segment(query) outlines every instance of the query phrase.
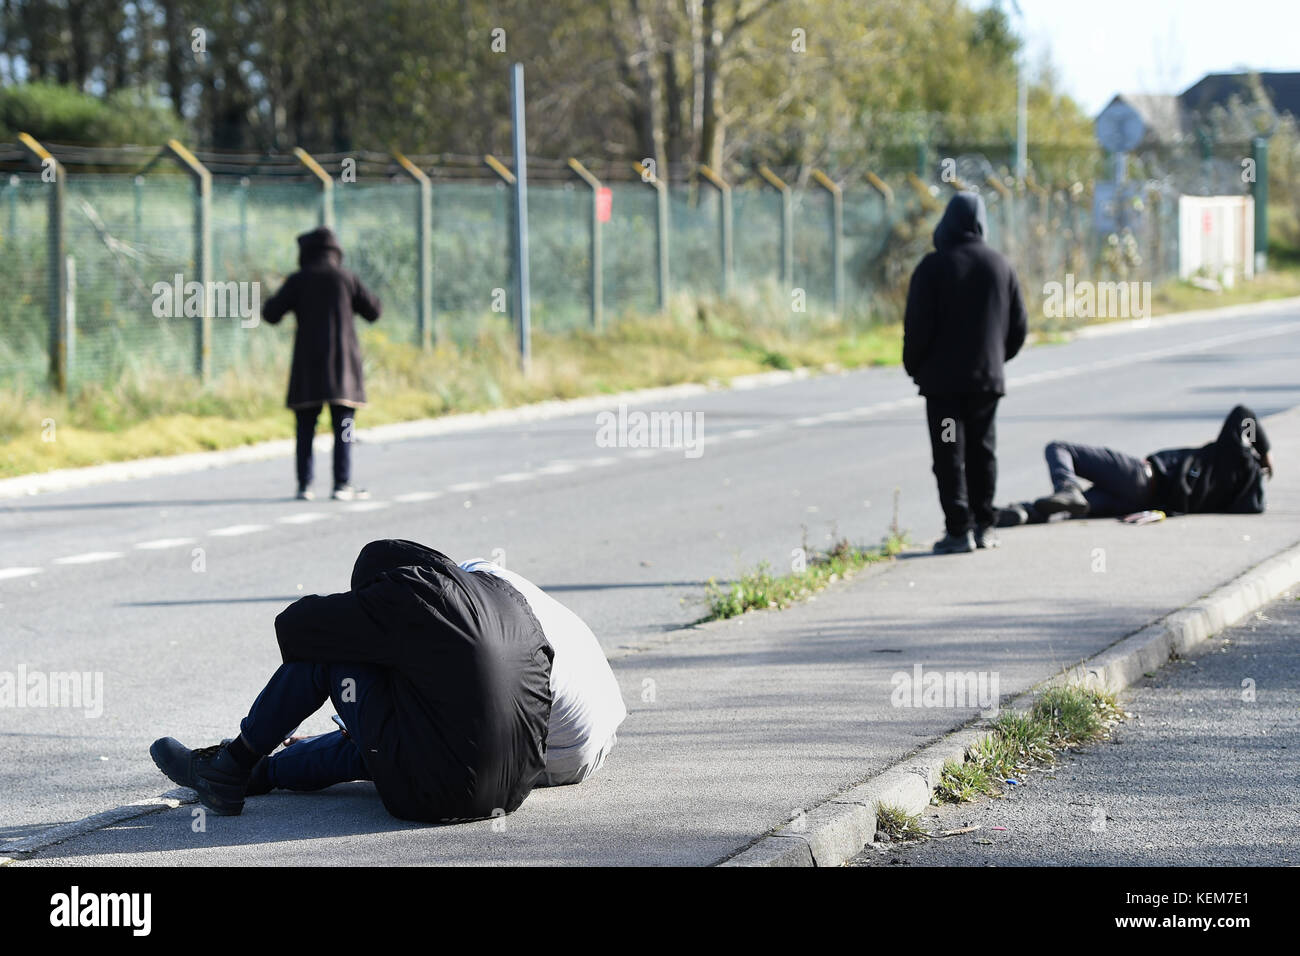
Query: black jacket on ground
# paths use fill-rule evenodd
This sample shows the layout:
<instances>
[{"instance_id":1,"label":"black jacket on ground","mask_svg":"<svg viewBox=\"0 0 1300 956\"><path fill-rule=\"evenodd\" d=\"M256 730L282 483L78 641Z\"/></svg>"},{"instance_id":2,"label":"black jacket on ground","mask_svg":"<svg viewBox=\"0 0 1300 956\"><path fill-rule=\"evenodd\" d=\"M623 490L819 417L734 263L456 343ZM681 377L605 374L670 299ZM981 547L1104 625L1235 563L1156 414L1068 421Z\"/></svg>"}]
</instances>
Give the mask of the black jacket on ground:
<instances>
[{"instance_id":1,"label":"black jacket on ground","mask_svg":"<svg viewBox=\"0 0 1300 956\"><path fill-rule=\"evenodd\" d=\"M903 365L924 396L954 395L981 392L1005 395L1004 362L1016 356L1026 338L1028 322L1017 276L1007 260L984 242L986 214L981 196L961 191L952 197L933 237L936 251L923 257L910 281L904 321Z\"/></svg>"},{"instance_id":2,"label":"black jacket on ground","mask_svg":"<svg viewBox=\"0 0 1300 956\"><path fill-rule=\"evenodd\" d=\"M357 559L350 592L300 598L277 617L275 624L283 661L374 664L387 670L387 687L368 691L358 742L386 808L399 818L426 821L481 818L515 810L529 794L543 766L551 703L550 676L553 651L534 615L520 594L499 578L462 571L448 556L409 541L385 540L368 543Z\"/></svg>"},{"instance_id":3,"label":"black jacket on ground","mask_svg":"<svg viewBox=\"0 0 1300 956\"><path fill-rule=\"evenodd\" d=\"M263 304L262 315L267 322L277 324L290 311L298 317L287 402L289 408L320 406L327 403L358 407L366 404L360 349L354 325L354 313L372 322L381 316L381 304L356 275L342 268L343 252L333 232L324 226L298 236L300 270L289 276L280 290Z\"/></svg>"},{"instance_id":4,"label":"black jacket on ground","mask_svg":"<svg viewBox=\"0 0 1300 956\"><path fill-rule=\"evenodd\" d=\"M1238 404L1228 415L1216 440L1199 448L1168 449L1149 456L1153 471L1155 507L1170 514L1205 513L1262 513L1265 509L1264 476L1261 459L1270 451L1270 444L1260 422L1251 409Z\"/></svg>"}]
</instances>

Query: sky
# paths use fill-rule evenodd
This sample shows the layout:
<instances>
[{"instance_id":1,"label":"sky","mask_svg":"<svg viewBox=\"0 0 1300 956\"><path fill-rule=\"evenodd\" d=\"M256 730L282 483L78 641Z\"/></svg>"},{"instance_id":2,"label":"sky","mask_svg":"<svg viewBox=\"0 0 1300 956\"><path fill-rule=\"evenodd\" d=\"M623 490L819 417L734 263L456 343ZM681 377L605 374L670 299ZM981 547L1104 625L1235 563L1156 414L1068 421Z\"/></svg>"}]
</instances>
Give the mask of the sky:
<instances>
[{"instance_id":1,"label":"sky","mask_svg":"<svg viewBox=\"0 0 1300 956\"><path fill-rule=\"evenodd\" d=\"M1209 72L1235 72L1247 67L1262 72L1300 71L1300 0L1019 0L1031 64L1047 52L1060 77L1063 88L1095 116L1116 92L1178 93ZM1013 28L1020 32L1009 0L995 0L1011 13Z\"/></svg>"}]
</instances>

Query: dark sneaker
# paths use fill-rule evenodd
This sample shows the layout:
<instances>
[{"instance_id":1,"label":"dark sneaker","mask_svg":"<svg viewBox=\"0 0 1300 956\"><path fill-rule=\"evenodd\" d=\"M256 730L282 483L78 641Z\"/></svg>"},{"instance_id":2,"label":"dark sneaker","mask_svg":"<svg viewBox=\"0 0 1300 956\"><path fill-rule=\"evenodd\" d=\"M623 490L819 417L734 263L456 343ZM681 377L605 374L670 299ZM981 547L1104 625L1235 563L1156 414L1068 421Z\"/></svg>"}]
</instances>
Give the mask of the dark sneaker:
<instances>
[{"instance_id":1,"label":"dark sneaker","mask_svg":"<svg viewBox=\"0 0 1300 956\"><path fill-rule=\"evenodd\" d=\"M978 528L974 531L974 538L976 549L992 549L1000 547L1001 541L999 537L994 533L992 527Z\"/></svg>"},{"instance_id":2,"label":"dark sneaker","mask_svg":"<svg viewBox=\"0 0 1300 956\"><path fill-rule=\"evenodd\" d=\"M1077 487L1067 486L1051 495L1034 501L1034 509L1047 518L1059 513L1067 513L1071 517L1081 517L1087 515L1089 511L1089 505L1084 495Z\"/></svg>"},{"instance_id":3,"label":"dark sneaker","mask_svg":"<svg viewBox=\"0 0 1300 956\"><path fill-rule=\"evenodd\" d=\"M331 495L331 499L344 501L363 500L369 498L369 492L361 489L357 489L353 486L349 484L341 484L335 486Z\"/></svg>"},{"instance_id":4,"label":"dark sneaker","mask_svg":"<svg viewBox=\"0 0 1300 956\"><path fill-rule=\"evenodd\" d=\"M1000 528L1020 526L1029 523L1030 517L1027 508L1020 504L1014 503L1002 508L998 509L995 516L994 526Z\"/></svg>"},{"instance_id":5,"label":"dark sneaker","mask_svg":"<svg viewBox=\"0 0 1300 956\"><path fill-rule=\"evenodd\" d=\"M250 774L236 763L222 744L190 751L172 737L157 739L150 748L150 754L158 768L175 783L195 790L201 804L218 815L239 815L242 811Z\"/></svg>"},{"instance_id":6,"label":"dark sneaker","mask_svg":"<svg viewBox=\"0 0 1300 956\"><path fill-rule=\"evenodd\" d=\"M305 486L299 487L295 496L297 500L306 501L314 500L314 495L312 491Z\"/></svg>"},{"instance_id":7,"label":"dark sneaker","mask_svg":"<svg viewBox=\"0 0 1300 956\"><path fill-rule=\"evenodd\" d=\"M948 534L933 545L933 554L945 554L968 553L974 552L976 548L975 538L972 532L968 531L961 535Z\"/></svg>"}]
</instances>

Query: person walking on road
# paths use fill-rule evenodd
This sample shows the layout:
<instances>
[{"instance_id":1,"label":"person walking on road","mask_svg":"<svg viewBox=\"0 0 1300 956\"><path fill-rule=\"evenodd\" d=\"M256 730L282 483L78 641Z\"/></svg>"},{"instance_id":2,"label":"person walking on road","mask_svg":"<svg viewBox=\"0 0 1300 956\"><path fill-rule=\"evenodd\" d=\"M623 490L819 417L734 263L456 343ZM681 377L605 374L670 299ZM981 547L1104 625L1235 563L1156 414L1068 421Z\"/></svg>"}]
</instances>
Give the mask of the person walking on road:
<instances>
[{"instance_id":1,"label":"person walking on road","mask_svg":"<svg viewBox=\"0 0 1300 956\"><path fill-rule=\"evenodd\" d=\"M299 268L263 306L263 319L276 325L289 311L296 315L297 322L287 402L297 417L297 499L312 499L313 461L312 446L321 406L328 403L334 432L332 498L346 500L366 496L352 486L350 449L355 425L355 410L366 404L360 348L354 325L354 314L373 322L381 316L381 302L355 274L342 267L343 251L332 229L321 227L298 236Z\"/></svg>"},{"instance_id":2,"label":"person walking on road","mask_svg":"<svg viewBox=\"0 0 1300 956\"><path fill-rule=\"evenodd\" d=\"M952 197L933 235L935 250L923 258L911 276L904 321L903 365L925 399L938 493L945 517L946 535L933 545L935 554L960 553L999 546L993 530L996 514L993 503L997 475L995 418L998 402L1005 393L1004 363L1019 353L1027 334L1028 320L1017 275L1007 260L986 244L986 210L978 193L960 192Z\"/></svg>"}]
</instances>

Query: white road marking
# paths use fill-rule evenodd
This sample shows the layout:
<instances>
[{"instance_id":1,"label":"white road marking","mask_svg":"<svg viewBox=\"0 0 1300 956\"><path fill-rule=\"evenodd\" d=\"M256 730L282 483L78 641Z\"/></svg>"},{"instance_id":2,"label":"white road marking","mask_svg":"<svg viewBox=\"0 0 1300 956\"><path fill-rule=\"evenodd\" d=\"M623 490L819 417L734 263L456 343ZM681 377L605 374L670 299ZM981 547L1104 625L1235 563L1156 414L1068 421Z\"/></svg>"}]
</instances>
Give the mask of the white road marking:
<instances>
[{"instance_id":1,"label":"white road marking","mask_svg":"<svg viewBox=\"0 0 1300 956\"><path fill-rule=\"evenodd\" d=\"M286 515L276 519L279 523L290 524L305 524L325 519L329 517L327 513L313 512L303 512L294 514Z\"/></svg>"},{"instance_id":2,"label":"white road marking","mask_svg":"<svg viewBox=\"0 0 1300 956\"><path fill-rule=\"evenodd\" d=\"M222 537L229 537L245 535L266 530L267 525L251 524L235 525L212 530L208 532L210 535Z\"/></svg>"},{"instance_id":3,"label":"white road marking","mask_svg":"<svg viewBox=\"0 0 1300 956\"><path fill-rule=\"evenodd\" d=\"M194 538L183 538L166 538L137 543L134 547L141 550L155 550L181 546L187 544L194 542Z\"/></svg>"},{"instance_id":4,"label":"white road marking","mask_svg":"<svg viewBox=\"0 0 1300 956\"><path fill-rule=\"evenodd\" d=\"M550 475L566 474L575 471L577 467L574 463L562 460L558 460L538 469L538 473Z\"/></svg>"},{"instance_id":5,"label":"white road marking","mask_svg":"<svg viewBox=\"0 0 1300 956\"><path fill-rule=\"evenodd\" d=\"M760 432L758 428L744 428L728 433L726 437L738 439L746 439L759 436Z\"/></svg>"},{"instance_id":6,"label":"white road marking","mask_svg":"<svg viewBox=\"0 0 1300 956\"><path fill-rule=\"evenodd\" d=\"M616 457L610 456L603 456L597 458L591 459L583 463L590 467L602 467L615 464L620 460Z\"/></svg>"},{"instance_id":7,"label":"white road marking","mask_svg":"<svg viewBox=\"0 0 1300 956\"><path fill-rule=\"evenodd\" d=\"M441 496L443 492L437 491L416 491L402 494L395 496L394 500L400 503L413 503L433 500Z\"/></svg>"},{"instance_id":8,"label":"white road marking","mask_svg":"<svg viewBox=\"0 0 1300 956\"><path fill-rule=\"evenodd\" d=\"M487 483L479 481L472 481L457 484L450 486L448 490L454 493L461 493L480 490L487 487Z\"/></svg>"},{"instance_id":9,"label":"white road marking","mask_svg":"<svg viewBox=\"0 0 1300 956\"><path fill-rule=\"evenodd\" d=\"M123 552L89 552L76 555L55 559L53 563L61 565L67 565L86 564L112 560L123 557Z\"/></svg>"},{"instance_id":10,"label":"white road marking","mask_svg":"<svg viewBox=\"0 0 1300 956\"><path fill-rule=\"evenodd\" d=\"M532 472L517 472L513 473L507 473L496 476L495 481L501 483L517 483L531 480L536 477L536 473Z\"/></svg>"},{"instance_id":11,"label":"white road marking","mask_svg":"<svg viewBox=\"0 0 1300 956\"><path fill-rule=\"evenodd\" d=\"M11 567L9 568L0 568L0 580L21 577L40 573L44 570L39 567Z\"/></svg>"},{"instance_id":12,"label":"white road marking","mask_svg":"<svg viewBox=\"0 0 1300 956\"><path fill-rule=\"evenodd\" d=\"M391 503L387 501L365 501L346 505L344 510L355 513L376 511L389 507Z\"/></svg>"}]
</instances>

